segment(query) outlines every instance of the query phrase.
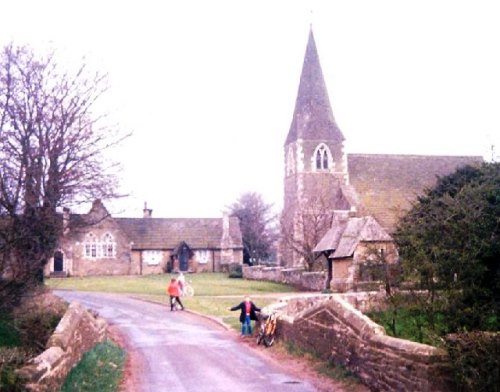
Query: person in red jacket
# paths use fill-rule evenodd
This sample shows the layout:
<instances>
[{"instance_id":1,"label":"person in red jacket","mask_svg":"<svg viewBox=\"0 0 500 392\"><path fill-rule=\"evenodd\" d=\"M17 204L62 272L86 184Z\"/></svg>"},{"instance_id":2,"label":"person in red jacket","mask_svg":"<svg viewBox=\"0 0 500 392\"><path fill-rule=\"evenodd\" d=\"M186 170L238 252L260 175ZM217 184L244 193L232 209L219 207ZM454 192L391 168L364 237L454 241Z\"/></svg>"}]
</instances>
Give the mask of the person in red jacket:
<instances>
[{"instance_id":1,"label":"person in red jacket","mask_svg":"<svg viewBox=\"0 0 500 392\"><path fill-rule=\"evenodd\" d=\"M245 296L244 301L237 305L228 309L232 311L241 310L240 317L239 319L242 325L241 332L241 336L252 335L252 329L251 320L257 320L256 312L262 311L250 300L249 296Z\"/></svg>"},{"instance_id":2,"label":"person in red jacket","mask_svg":"<svg viewBox=\"0 0 500 392\"><path fill-rule=\"evenodd\" d=\"M184 307L180 299L180 295L181 295L179 284L175 278L172 278L169 285L167 289L167 292L170 297L170 301L171 311L173 311L175 307L176 301L181 306L181 310L184 310Z\"/></svg>"}]
</instances>

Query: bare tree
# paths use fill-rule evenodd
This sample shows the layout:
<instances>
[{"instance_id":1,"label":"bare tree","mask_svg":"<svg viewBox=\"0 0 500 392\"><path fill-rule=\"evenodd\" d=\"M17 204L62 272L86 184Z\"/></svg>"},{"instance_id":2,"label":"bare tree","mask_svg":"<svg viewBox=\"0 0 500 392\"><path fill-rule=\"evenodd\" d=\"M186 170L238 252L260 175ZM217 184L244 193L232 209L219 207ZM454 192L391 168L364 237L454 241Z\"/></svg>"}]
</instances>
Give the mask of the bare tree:
<instances>
[{"instance_id":1,"label":"bare tree","mask_svg":"<svg viewBox=\"0 0 500 392\"><path fill-rule=\"evenodd\" d=\"M276 218L272 213L272 204L266 204L260 194L249 192L241 195L239 199L228 208L230 215L238 217L240 221L244 248L244 261L247 262L251 261L256 262L269 259L273 252L273 247L277 239L277 230L275 224Z\"/></svg>"},{"instance_id":2,"label":"bare tree","mask_svg":"<svg viewBox=\"0 0 500 392\"><path fill-rule=\"evenodd\" d=\"M111 127L104 116L97 113L97 101L107 89L106 75L90 72L84 63L74 72L63 71L56 61L54 53L44 56L36 55L30 47L20 47L10 44L0 53L0 212L1 218L0 243L2 259L0 276L8 272L11 277L30 281L39 273L56 245L62 222L55 210L64 205L73 205L99 198L115 198L116 178L111 169L116 165L106 159L104 152L122 139L115 127Z\"/></svg>"},{"instance_id":3,"label":"bare tree","mask_svg":"<svg viewBox=\"0 0 500 392\"><path fill-rule=\"evenodd\" d=\"M313 251L321 239L331 226L333 217L332 198L325 191L311 196L302 204L300 209L285 209L280 218L281 230L282 252L285 253L285 257L294 261L299 260L308 271L312 270L319 255Z\"/></svg>"}]
</instances>

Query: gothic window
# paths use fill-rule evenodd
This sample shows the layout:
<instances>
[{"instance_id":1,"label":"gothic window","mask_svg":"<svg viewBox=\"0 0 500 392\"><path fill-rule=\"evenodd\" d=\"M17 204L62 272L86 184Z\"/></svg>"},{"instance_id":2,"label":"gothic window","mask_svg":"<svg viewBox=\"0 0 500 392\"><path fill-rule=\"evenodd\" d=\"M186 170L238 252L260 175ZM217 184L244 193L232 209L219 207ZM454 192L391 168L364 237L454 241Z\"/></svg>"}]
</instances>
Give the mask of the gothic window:
<instances>
[{"instance_id":1,"label":"gothic window","mask_svg":"<svg viewBox=\"0 0 500 392\"><path fill-rule=\"evenodd\" d=\"M316 169L322 169L322 155L320 150L319 149L316 153Z\"/></svg>"},{"instance_id":2,"label":"gothic window","mask_svg":"<svg viewBox=\"0 0 500 392\"><path fill-rule=\"evenodd\" d=\"M315 162L315 169L318 171L324 170L328 170L331 166L331 154L329 148L323 143L322 143L316 148L314 156Z\"/></svg>"},{"instance_id":3,"label":"gothic window","mask_svg":"<svg viewBox=\"0 0 500 392\"><path fill-rule=\"evenodd\" d=\"M111 258L115 257L116 244L112 235L107 232L103 237L99 243L98 239L94 233L88 233L85 238L84 245L84 254L86 258L96 259L97 258Z\"/></svg>"},{"instance_id":4,"label":"gothic window","mask_svg":"<svg viewBox=\"0 0 500 392\"><path fill-rule=\"evenodd\" d=\"M109 258L115 257L114 256L115 252L115 243L113 238L111 234L107 233L103 236L101 245L102 253L102 257Z\"/></svg>"},{"instance_id":5,"label":"gothic window","mask_svg":"<svg viewBox=\"0 0 500 392\"><path fill-rule=\"evenodd\" d=\"M97 240L96 236L92 233L88 233L85 239L84 247L85 251L85 257L92 258L96 258L97 256Z\"/></svg>"}]
</instances>

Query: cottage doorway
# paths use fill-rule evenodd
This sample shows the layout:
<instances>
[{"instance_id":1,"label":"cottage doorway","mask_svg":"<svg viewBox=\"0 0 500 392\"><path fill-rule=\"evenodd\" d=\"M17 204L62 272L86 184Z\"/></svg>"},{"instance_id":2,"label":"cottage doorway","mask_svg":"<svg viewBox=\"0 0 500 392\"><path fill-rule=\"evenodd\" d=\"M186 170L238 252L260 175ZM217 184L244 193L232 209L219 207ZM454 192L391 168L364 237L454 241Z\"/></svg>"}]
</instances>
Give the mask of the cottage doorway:
<instances>
[{"instance_id":1,"label":"cottage doorway","mask_svg":"<svg viewBox=\"0 0 500 392\"><path fill-rule=\"evenodd\" d=\"M189 254L190 252L188 246L184 243L179 250L178 256L179 260L179 267L180 271L188 271L189 258Z\"/></svg>"},{"instance_id":2,"label":"cottage doorway","mask_svg":"<svg viewBox=\"0 0 500 392\"><path fill-rule=\"evenodd\" d=\"M62 252L58 251L57 250L54 254L54 272L62 272L64 268L64 257Z\"/></svg>"}]
</instances>

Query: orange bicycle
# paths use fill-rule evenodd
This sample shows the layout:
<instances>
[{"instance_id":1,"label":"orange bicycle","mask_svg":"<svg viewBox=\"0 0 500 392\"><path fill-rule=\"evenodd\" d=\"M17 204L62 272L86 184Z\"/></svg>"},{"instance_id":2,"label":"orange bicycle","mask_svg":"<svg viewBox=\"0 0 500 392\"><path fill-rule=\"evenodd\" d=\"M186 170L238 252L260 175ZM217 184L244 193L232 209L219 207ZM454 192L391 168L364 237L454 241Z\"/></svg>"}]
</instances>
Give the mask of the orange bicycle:
<instances>
[{"instance_id":1,"label":"orange bicycle","mask_svg":"<svg viewBox=\"0 0 500 392\"><path fill-rule=\"evenodd\" d=\"M259 330L257 337L257 344L259 346L262 341L266 347L270 347L274 342L277 323L277 316L276 312L273 312L269 315L263 315L262 313L260 318L261 322Z\"/></svg>"}]
</instances>

